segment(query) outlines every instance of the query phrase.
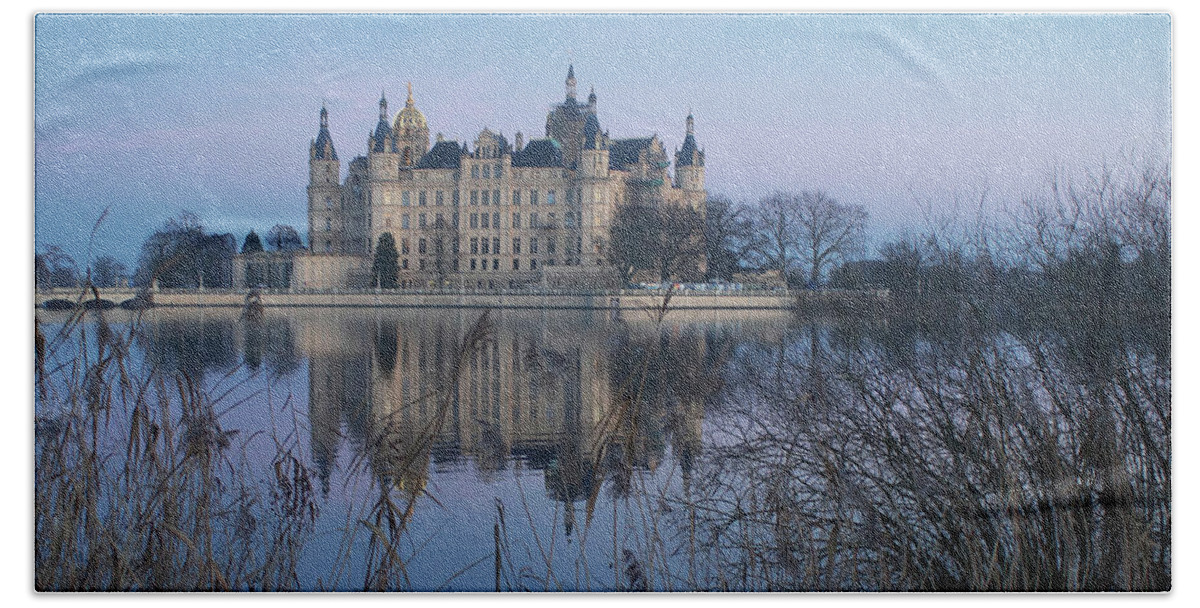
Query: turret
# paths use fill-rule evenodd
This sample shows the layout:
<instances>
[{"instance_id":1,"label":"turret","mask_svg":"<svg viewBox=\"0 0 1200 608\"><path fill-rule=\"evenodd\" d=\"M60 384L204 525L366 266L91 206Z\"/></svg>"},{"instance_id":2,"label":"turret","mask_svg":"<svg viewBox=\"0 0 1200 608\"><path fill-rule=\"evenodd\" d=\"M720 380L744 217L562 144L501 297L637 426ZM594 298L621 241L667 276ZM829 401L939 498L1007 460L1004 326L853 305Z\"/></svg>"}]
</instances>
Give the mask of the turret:
<instances>
[{"instance_id":1,"label":"turret","mask_svg":"<svg viewBox=\"0 0 1200 608\"><path fill-rule=\"evenodd\" d=\"M368 138L368 174L370 180L389 179L396 179L398 171L399 162L396 135L391 126L388 119L388 104L385 93L381 93L379 104L379 117L375 130Z\"/></svg>"},{"instance_id":2,"label":"turret","mask_svg":"<svg viewBox=\"0 0 1200 608\"><path fill-rule=\"evenodd\" d=\"M675 157L675 187L690 191L704 191L704 151L698 148L694 134L694 118L690 112L685 121L685 140L681 149L677 150Z\"/></svg>"},{"instance_id":3,"label":"turret","mask_svg":"<svg viewBox=\"0 0 1200 608\"><path fill-rule=\"evenodd\" d=\"M573 102L576 98L576 81L573 69L573 64L570 64L568 74L566 80L566 99Z\"/></svg>"},{"instance_id":4,"label":"turret","mask_svg":"<svg viewBox=\"0 0 1200 608\"><path fill-rule=\"evenodd\" d=\"M328 110L323 106L320 112L320 123L318 135L310 144L310 179L308 187L309 242L314 251L333 251L340 246L340 213L342 205L340 178L340 165L328 126Z\"/></svg>"}]
</instances>

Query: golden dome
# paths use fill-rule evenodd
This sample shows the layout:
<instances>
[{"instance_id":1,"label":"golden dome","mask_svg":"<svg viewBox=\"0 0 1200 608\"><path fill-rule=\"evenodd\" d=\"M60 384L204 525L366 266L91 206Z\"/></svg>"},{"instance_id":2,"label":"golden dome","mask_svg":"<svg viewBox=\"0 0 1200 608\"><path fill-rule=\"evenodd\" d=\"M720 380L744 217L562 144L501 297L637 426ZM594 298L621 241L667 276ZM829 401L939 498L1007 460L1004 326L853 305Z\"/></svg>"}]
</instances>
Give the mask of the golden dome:
<instances>
[{"instance_id":1,"label":"golden dome","mask_svg":"<svg viewBox=\"0 0 1200 608\"><path fill-rule=\"evenodd\" d=\"M397 113L393 126L394 131L401 135L406 132L427 130L427 122L422 112L415 107L412 95L411 81L408 85L408 95L404 109Z\"/></svg>"}]
</instances>

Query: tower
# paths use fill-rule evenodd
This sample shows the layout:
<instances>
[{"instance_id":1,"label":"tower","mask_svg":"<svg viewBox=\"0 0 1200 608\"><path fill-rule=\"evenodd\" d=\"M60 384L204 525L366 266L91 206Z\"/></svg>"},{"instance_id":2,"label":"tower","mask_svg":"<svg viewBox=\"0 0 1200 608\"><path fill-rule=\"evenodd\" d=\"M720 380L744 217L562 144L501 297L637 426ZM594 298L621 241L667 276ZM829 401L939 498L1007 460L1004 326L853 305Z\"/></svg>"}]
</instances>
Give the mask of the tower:
<instances>
[{"instance_id":1,"label":"tower","mask_svg":"<svg viewBox=\"0 0 1200 608\"><path fill-rule=\"evenodd\" d=\"M412 85L409 81L405 107L396 116L392 131L395 139L396 150L400 155L399 163L401 167L410 167L417 164L423 155L429 151L429 131L426 119L421 111L415 107L412 92Z\"/></svg>"},{"instance_id":2,"label":"tower","mask_svg":"<svg viewBox=\"0 0 1200 608\"><path fill-rule=\"evenodd\" d=\"M583 133L587 113L587 106L579 105L576 99L576 81L572 65L570 65L566 81L566 98L564 102L556 106L547 117L546 126L546 137L557 140L562 147L564 166L570 169L576 168L580 158L580 151L583 145Z\"/></svg>"},{"instance_id":3,"label":"tower","mask_svg":"<svg viewBox=\"0 0 1200 608\"><path fill-rule=\"evenodd\" d=\"M675 157L675 187L691 192L704 192L704 172L705 152L697 147L694 132L694 118L690 112L686 119L685 126L686 131L685 140L681 149L677 150Z\"/></svg>"},{"instance_id":4,"label":"tower","mask_svg":"<svg viewBox=\"0 0 1200 608\"><path fill-rule=\"evenodd\" d=\"M332 139L328 129L328 111L323 105L320 112L320 123L318 135L310 144L310 180L307 188L309 225L308 239L311 251L331 253L340 247L341 225L341 208L340 165Z\"/></svg>"},{"instance_id":5,"label":"tower","mask_svg":"<svg viewBox=\"0 0 1200 608\"><path fill-rule=\"evenodd\" d=\"M388 106L385 93L381 93L379 104L379 118L375 129L368 139L368 175L370 180L396 179L398 171L398 153L396 137L388 118Z\"/></svg>"}]
</instances>

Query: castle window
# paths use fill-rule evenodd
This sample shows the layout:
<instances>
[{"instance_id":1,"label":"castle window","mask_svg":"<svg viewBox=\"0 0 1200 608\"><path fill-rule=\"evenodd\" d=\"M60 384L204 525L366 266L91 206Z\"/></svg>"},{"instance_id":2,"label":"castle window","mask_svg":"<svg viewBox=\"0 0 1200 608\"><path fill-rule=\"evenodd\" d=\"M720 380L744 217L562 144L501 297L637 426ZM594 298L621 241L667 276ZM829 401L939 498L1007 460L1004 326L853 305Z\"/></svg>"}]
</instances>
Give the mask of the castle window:
<instances>
[{"instance_id":1,"label":"castle window","mask_svg":"<svg viewBox=\"0 0 1200 608\"><path fill-rule=\"evenodd\" d=\"M538 191L534 190L530 190L530 205L534 205L534 206L538 205Z\"/></svg>"},{"instance_id":2,"label":"castle window","mask_svg":"<svg viewBox=\"0 0 1200 608\"><path fill-rule=\"evenodd\" d=\"M332 227L331 226L331 218L327 217L325 219L325 230L327 231L331 231Z\"/></svg>"},{"instance_id":3,"label":"castle window","mask_svg":"<svg viewBox=\"0 0 1200 608\"><path fill-rule=\"evenodd\" d=\"M470 254L474 255L478 254L479 250L479 239L476 237L472 237L470 240ZM474 264L471 268L474 269Z\"/></svg>"},{"instance_id":4,"label":"castle window","mask_svg":"<svg viewBox=\"0 0 1200 608\"><path fill-rule=\"evenodd\" d=\"M410 216L407 214L403 214L401 218L402 229L406 229L410 228Z\"/></svg>"},{"instance_id":5,"label":"castle window","mask_svg":"<svg viewBox=\"0 0 1200 608\"><path fill-rule=\"evenodd\" d=\"M483 165L483 173L482 177L485 179L491 179L491 165Z\"/></svg>"},{"instance_id":6,"label":"castle window","mask_svg":"<svg viewBox=\"0 0 1200 608\"><path fill-rule=\"evenodd\" d=\"M451 240L451 249L452 253L457 254L460 252L460 240L456 237Z\"/></svg>"},{"instance_id":7,"label":"castle window","mask_svg":"<svg viewBox=\"0 0 1200 608\"><path fill-rule=\"evenodd\" d=\"M435 220L435 227L444 227L445 225L444 217L442 213L437 213Z\"/></svg>"},{"instance_id":8,"label":"castle window","mask_svg":"<svg viewBox=\"0 0 1200 608\"><path fill-rule=\"evenodd\" d=\"M492 269L495 270L499 270L499 259L495 257L492 261Z\"/></svg>"},{"instance_id":9,"label":"castle window","mask_svg":"<svg viewBox=\"0 0 1200 608\"><path fill-rule=\"evenodd\" d=\"M424 190L418 193L418 206L426 206L427 202L427 194Z\"/></svg>"},{"instance_id":10,"label":"castle window","mask_svg":"<svg viewBox=\"0 0 1200 608\"><path fill-rule=\"evenodd\" d=\"M426 269L426 258L420 258L419 263L419 269L423 271Z\"/></svg>"},{"instance_id":11,"label":"castle window","mask_svg":"<svg viewBox=\"0 0 1200 608\"><path fill-rule=\"evenodd\" d=\"M470 261L470 270L474 271L475 270L477 269L477 261L474 257Z\"/></svg>"},{"instance_id":12,"label":"castle window","mask_svg":"<svg viewBox=\"0 0 1200 608\"><path fill-rule=\"evenodd\" d=\"M556 260L552 258L547 260L545 264L548 266L553 266L556 264Z\"/></svg>"},{"instance_id":13,"label":"castle window","mask_svg":"<svg viewBox=\"0 0 1200 608\"><path fill-rule=\"evenodd\" d=\"M521 254L521 241L520 237L514 237L512 240L512 254Z\"/></svg>"},{"instance_id":14,"label":"castle window","mask_svg":"<svg viewBox=\"0 0 1200 608\"><path fill-rule=\"evenodd\" d=\"M539 253L538 240L537 238L530 238L530 253L535 254Z\"/></svg>"},{"instance_id":15,"label":"castle window","mask_svg":"<svg viewBox=\"0 0 1200 608\"><path fill-rule=\"evenodd\" d=\"M478 205L478 191L473 189L470 193L470 205Z\"/></svg>"},{"instance_id":16,"label":"castle window","mask_svg":"<svg viewBox=\"0 0 1200 608\"><path fill-rule=\"evenodd\" d=\"M452 227L457 228L459 225L459 215L457 212L453 213L452 214L452 218L451 223Z\"/></svg>"},{"instance_id":17,"label":"castle window","mask_svg":"<svg viewBox=\"0 0 1200 608\"><path fill-rule=\"evenodd\" d=\"M556 253L556 238L549 238L547 241L547 253L552 254L552 255Z\"/></svg>"},{"instance_id":18,"label":"castle window","mask_svg":"<svg viewBox=\"0 0 1200 608\"><path fill-rule=\"evenodd\" d=\"M410 206L410 191L402 191L402 206Z\"/></svg>"},{"instance_id":19,"label":"castle window","mask_svg":"<svg viewBox=\"0 0 1200 608\"><path fill-rule=\"evenodd\" d=\"M521 228L521 213L512 213L512 228Z\"/></svg>"},{"instance_id":20,"label":"castle window","mask_svg":"<svg viewBox=\"0 0 1200 608\"><path fill-rule=\"evenodd\" d=\"M538 213L531 213L530 216L530 221L529 228L535 228L539 227L539 220Z\"/></svg>"},{"instance_id":21,"label":"castle window","mask_svg":"<svg viewBox=\"0 0 1200 608\"><path fill-rule=\"evenodd\" d=\"M325 205L327 209L332 209L333 207L333 202L331 197L326 197L325 201Z\"/></svg>"},{"instance_id":22,"label":"castle window","mask_svg":"<svg viewBox=\"0 0 1200 608\"><path fill-rule=\"evenodd\" d=\"M530 262L530 266L531 270L536 270L538 266L537 260L535 259L531 259Z\"/></svg>"},{"instance_id":23,"label":"castle window","mask_svg":"<svg viewBox=\"0 0 1200 608\"><path fill-rule=\"evenodd\" d=\"M556 192L553 190L549 190L547 193L547 205L552 205L556 204Z\"/></svg>"},{"instance_id":24,"label":"castle window","mask_svg":"<svg viewBox=\"0 0 1200 608\"><path fill-rule=\"evenodd\" d=\"M426 217L426 213L420 213L418 217L418 224L420 228L425 228L427 224Z\"/></svg>"},{"instance_id":25,"label":"castle window","mask_svg":"<svg viewBox=\"0 0 1200 608\"><path fill-rule=\"evenodd\" d=\"M401 269L406 270L410 269L409 268L409 259L404 257L401 261Z\"/></svg>"},{"instance_id":26,"label":"castle window","mask_svg":"<svg viewBox=\"0 0 1200 608\"><path fill-rule=\"evenodd\" d=\"M499 163L495 163L493 174L495 178L499 179L502 175L502 165Z\"/></svg>"},{"instance_id":27,"label":"castle window","mask_svg":"<svg viewBox=\"0 0 1200 608\"><path fill-rule=\"evenodd\" d=\"M519 259L515 257L512 261L512 268L515 272L516 271L520 270L520 266Z\"/></svg>"},{"instance_id":28,"label":"castle window","mask_svg":"<svg viewBox=\"0 0 1200 608\"><path fill-rule=\"evenodd\" d=\"M555 227L556 217L556 212L549 212L547 217L549 227Z\"/></svg>"},{"instance_id":29,"label":"castle window","mask_svg":"<svg viewBox=\"0 0 1200 608\"><path fill-rule=\"evenodd\" d=\"M495 237L492 239L493 253L497 254L501 253L500 239L499 237Z\"/></svg>"},{"instance_id":30,"label":"castle window","mask_svg":"<svg viewBox=\"0 0 1200 608\"><path fill-rule=\"evenodd\" d=\"M501 229L500 213L495 211L492 215L492 227L496 229Z\"/></svg>"},{"instance_id":31,"label":"castle window","mask_svg":"<svg viewBox=\"0 0 1200 608\"><path fill-rule=\"evenodd\" d=\"M490 244L488 238L483 238L481 244L481 253L485 255L490 254Z\"/></svg>"},{"instance_id":32,"label":"castle window","mask_svg":"<svg viewBox=\"0 0 1200 608\"><path fill-rule=\"evenodd\" d=\"M565 215L565 222L566 226L571 227L575 226L575 212L567 212Z\"/></svg>"},{"instance_id":33,"label":"castle window","mask_svg":"<svg viewBox=\"0 0 1200 608\"><path fill-rule=\"evenodd\" d=\"M486 190L481 191L482 205L487 207L489 204L490 193Z\"/></svg>"},{"instance_id":34,"label":"castle window","mask_svg":"<svg viewBox=\"0 0 1200 608\"><path fill-rule=\"evenodd\" d=\"M521 195L519 190L513 190L511 200L511 204L519 206L521 203Z\"/></svg>"},{"instance_id":35,"label":"castle window","mask_svg":"<svg viewBox=\"0 0 1200 608\"><path fill-rule=\"evenodd\" d=\"M452 192L452 204L456 206L460 204L460 193L457 189Z\"/></svg>"},{"instance_id":36,"label":"castle window","mask_svg":"<svg viewBox=\"0 0 1200 608\"><path fill-rule=\"evenodd\" d=\"M332 243L329 239L325 243L325 250L328 254L328 252L332 252Z\"/></svg>"},{"instance_id":37,"label":"castle window","mask_svg":"<svg viewBox=\"0 0 1200 608\"><path fill-rule=\"evenodd\" d=\"M420 238L418 241L418 254L425 254L427 251L427 244L426 239Z\"/></svg>"},{"instance_id":38,"label":"castle window","mask_svg":"<svg viewBox=\"0 0 1200 608\"><path fill-rule=\"evenodd\" d=\"M478 213L472 213L470 217L470 228L474 229L478 227Z\"/></svg>"},{"instance_id":39,"label":"castle window","mask_svg":"<svg viewBox=\"0 0 1200 608\"><path fill-rule=\"evenodd\" d=\"M499 205L501 204L500 190L497 189L493 191L492 199L493 197L494 204Z\"/></svg>"},{"instance_id":40,"label":"castle window","mask_svg":"<svg viewBox=\"0 0 1200 608\"><path fill-rule=\"evenodd\" d=\"M480 178L479 177L479 166L477 165L472 165L471 170L471 178L476 179Z\"/></svg>"},{"instance_id":41,"label":"castle window","mask_svg":"<svg viewBox=\"0 0 1200 608\"><path fill-rule=\"evenodd\" d=\"M440 206L444 204L444 192L439 190L435 192L435 205Z\"/></svg>"},{"instance_id":42,"label":"castle window","mask_svg":"<svg viewBox=\"0 0 1200 608\"><path fill-rule=\"evenodd\" d=\"M456 258L452 260L452 269L455 273L459 271L459 260Z\"/></svg>"},{"instance_id":43,"label":"castle window","mask_svg":"<svg viewBox=\"0 0 1200 608\"><path fill-rule=\"evenodd\" d=\"M481 227L487 229L485 228L489 228L489 213L483 213L481 219Z\"/></svg>"},{"instance_id":44,"label":"castle window","mask_svg":"<svg viewBox=\"0 0 1200 608\"><path fill-rule=\"evenodd\" d=\"M408 238L401 238L401 253L406 255L410 253L410 247Z\"/></svg>"}]
</instances>

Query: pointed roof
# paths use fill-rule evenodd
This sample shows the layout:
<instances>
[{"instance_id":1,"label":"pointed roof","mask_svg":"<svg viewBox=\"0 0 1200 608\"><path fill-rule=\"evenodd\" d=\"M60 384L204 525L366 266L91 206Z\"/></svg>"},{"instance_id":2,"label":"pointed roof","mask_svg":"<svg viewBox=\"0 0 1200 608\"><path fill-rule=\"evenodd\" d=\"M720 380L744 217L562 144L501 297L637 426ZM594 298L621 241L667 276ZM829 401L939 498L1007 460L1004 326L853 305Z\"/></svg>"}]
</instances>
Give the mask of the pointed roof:
<instances>
[{"instance_id":1,"label":"pointed roof","mask_svg":"<svg viewBox=\"0 0 1200 608\"><path fill-rule=\"evenodd\" d=\"M690 111L686 121L686 136L682 147L676 154L676 166L704 166L704 152L698 148L694 135L694 119Z\"/></svg>"},{"instance_id":2,"label":"pointed roof","mask_svg":"<svg viewBox=\"0 0 1200 608\"><path fill-rule=\"evenodd\" d=\"M320 125L317 137L312 144L312 158L316 160L338 160L335 148L328 127L328 113L326 107L323 105L320 111Z\"/></svg>"}]
</instances>

